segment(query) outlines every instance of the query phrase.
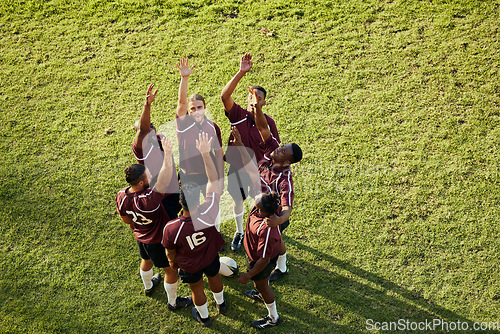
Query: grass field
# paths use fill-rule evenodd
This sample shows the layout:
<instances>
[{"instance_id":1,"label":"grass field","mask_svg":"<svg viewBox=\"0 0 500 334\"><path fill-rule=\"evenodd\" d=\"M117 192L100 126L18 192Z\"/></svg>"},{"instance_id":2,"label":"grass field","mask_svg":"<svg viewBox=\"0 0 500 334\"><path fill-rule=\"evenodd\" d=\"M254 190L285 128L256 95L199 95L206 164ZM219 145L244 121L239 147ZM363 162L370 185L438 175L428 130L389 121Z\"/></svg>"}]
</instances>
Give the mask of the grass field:
<instances>
[{"instance_id":1,"label":"grass field","mask_svg":"<svg viewBox=\"0 0 500 334\"><path fill-rule=\"evenodd\" d=\"M1 81L0 244L0 333L255 333L249 323L266 314L264 306L245 299L243 293L247 288L232 278L223 279L230 308L228 315L215 317L211 329L202 329L191 318L189 310L169 313L162 287L150 299L141 294L143 288L138 273L139 258L132 233L116 214L114 199L117 191L125 185L123 169L135 160L131 152L132 124L139 117L147 85L154 82L159 90L151 115L157 125L174 119L179 77L175 62L187 55L195 66L188 88L205 96L212 118L220 125L225 141L230 133L220 99L220 91L237 70L240 56L249 51L254 55L254 66L235 91L235 101L244 103L247 86L259 83L269 91L265 111L275 119L283 142L298 142L304 150L304 160L294 166L295 200L292 223L286 234L290 274L273 285L283 322L273 333L369 333L367 323L404 320L419 322L436 319L469 324L499 322L500 295L500 1L449 0L255 1L65 0L3 0L0 5ZM221 226L229 243L235 224L229 219ZM243 266L244 255L225 252ZM208 298L211 315L215 314L214 298ZM187 295L189 288L180 283L179 294Z\"/></svg>"}]
</instances>

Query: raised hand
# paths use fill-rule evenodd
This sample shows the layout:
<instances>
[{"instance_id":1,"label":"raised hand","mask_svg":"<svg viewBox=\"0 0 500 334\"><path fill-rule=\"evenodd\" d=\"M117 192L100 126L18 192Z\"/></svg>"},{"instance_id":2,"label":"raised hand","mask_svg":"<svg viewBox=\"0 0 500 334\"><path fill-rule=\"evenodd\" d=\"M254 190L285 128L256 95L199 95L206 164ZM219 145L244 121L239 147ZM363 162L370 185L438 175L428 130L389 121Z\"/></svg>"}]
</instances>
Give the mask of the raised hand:
<instances>
[{"instance_id":1,"label":"raised hand","mask_svg":"<svg viewBox=\"0 0 500 334\"><path fill-rule=\"evenodd\" d=\"M196 147L201 154L208 153L211 151L212 147L212 143L213 137L209 139L209 135L204 132L199 134L199 139L196 140Z\"/></svg>"},{"instance_id":2,"label":"raised hand","mask_svg":"<svg viewBox=\"0 0 500 334\"><path fill-rule=\"evenodd\" d=\"M190 60L186 57L187 58L182 57L180 60L179 64L176 64L179 70L182 77L187 77L192 73L194 66L189 67L188 61Z\"/></svg>"},{"instance_id":3,"label":"raised hand","mask_svg":"<svg viewBox=\"0 0 500 334\"><path fill-rule=\"evenodd\" d=\"M152 91L154 87L154 84L150 84L148 88L146 98L146 103L147 105L151 105L154 101L157 93L159 91L156 89L153 94Z\"/></svg>"},{"instance_id":4,"label":"raised hand","mask_svg":"<svg viewBox=\"0 0 500 334\"><path fill-rule=\"evenodd\" d=\"M172 156L173 152L173 145L172 143L167 137L163 137L161 141L161 142L165 157L169 157Z\"/></svg>"},{"instance_id":5,"label":"raised hand","mask_svg":"<svg viewBox=\"0 0 500 334\"><path fill-rule=\"evenodd\" d=\"M240 63L240 69L241 71L246 73L247 72L251 69L253 65L252 60L251 62L252 57L250 53L247 53L243 56L242 57Z\"/></svg>"},{"instance_id":6,"label":"raised hand","mask_svg":"<svg viewBox=\"0 0 500 334\"><path fill-rule=\"evenodd\" d=\"M242 139L241 141L241 136L238 130L235 126L232 126L231 129L231 134L233 135L233 139L231 139L230 144L233 146L243 146Z\"/></svg>"}]
</instances>

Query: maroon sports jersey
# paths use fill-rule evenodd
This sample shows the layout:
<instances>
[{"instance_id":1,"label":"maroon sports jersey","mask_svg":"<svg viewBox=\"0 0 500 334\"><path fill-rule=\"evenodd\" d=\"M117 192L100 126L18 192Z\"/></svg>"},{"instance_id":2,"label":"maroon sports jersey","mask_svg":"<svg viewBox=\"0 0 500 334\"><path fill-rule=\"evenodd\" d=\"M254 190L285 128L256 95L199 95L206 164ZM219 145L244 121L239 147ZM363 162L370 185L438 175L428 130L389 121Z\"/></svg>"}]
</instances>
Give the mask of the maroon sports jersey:
<instances>
[{"instance_id":1,"label":"maroon sports jersey","mask_svg":"<svg viewBox=\"0 0 500 334\"><path fill-rule=\"evenodd\" d=\"M234 103L232 108L229 113L226 111L226 115L230 121L232 126L236 126L240 134L243 145L251 149L258 164L259 164L263 158L264 152L263 141L255 123L255 119L253 115L236 103ZM243 167L240 152L236 147L231 146L230 142L233 138L232 133L229 138L228 145L225 156L227 162L235 168L240 169ZM265 115L271 133L279 145L280 141L276 125L273 119L267 115Z\"/></svg>"},{"instance_id":2,"label":"maroon sports jersey","mask_svg":"<svg viewBox=\"0 0 500 334\"><path fill-rule=\"evenodd\" d=\"M262 258L267 258L271 259L279 255L281 243L281 234L278 227L269 228L264 221L264 218L260 217L258 213L258 209L254 206L247 220L245 231L244 239L243 243L247 254L251 261L256 261Z\"/></svg>"},{"instance_id":3,"label":"maroon sports jersey","mask_svg":"<svg viewBox=\"0 0 500 334\"><path fill-rule=\"evenodd\" d=\"M222 147L221 133L219 128L216 123L209 120L205 117L201 125L195 122L195 120L189 115L178 117L176 114L176 128L179 147L179 167L183 169L186 174L205 174L205 169L203 159L200 153L196 147L196 141L199 137L199 134L203 132L209 134L209 139L212 138L212 150L218 149ZM215 156L211 153L212 158L216 165Z\"/></svg>"},{"instance_id":4,"label":"maroon sports jersey","mask_svg":"<svg viewBox=\"0 0 500 334\"><path fill-rule=\"evenodd\" d=\"M133 221L132 225L135 237L139 241L146 244L156 244L161 242L163 228L169 219L161 203L166 194L162 194L155 191L150 188L134 193L126 193L131 187L126 187L119 191L116 197L116 204L120 216L129 216Z\"/></svg>"},{"instance_id":5,"label":"maroon sports jersey","mask_svg":"<svg viewBox=\"0 0 500 334\"><path fill-rule=\"evenodd\" d=\"M189 273L194 273L203 269L212 263L224 243L223 239L217 230L214 225L219 209L220 194L214 193L209 193L204 202L193 212L189 218L181 215L180 217L167 223L163 231L162 245L167 249L176 249L176 260L179 268Z\"/></svg>"},{"instance_id":6,"label":"maroon sports jersey","mask_svg":"<svg viewBox=\"0 0 500 334\"><path fill-rule=\"evenodd\" d=\"M160 146L163 135L158 134L154 136L154 132L150 132L145 138L142 143L142 149L133 143L132 149L137 162L147 167L151 174L150 187L153 188L156 182L158 174L162 167L164 154ZM171 194L174 193L178 193L178 182L176 175L175 164L172 156L172 178L168 186L167 193Z\"/></svg>"},{"instance_id":7,"label":"maroon sports jersey","mask_svg":"<svg viewBox=\"0 0 500 334\"><path fill-rule=\"evenodd\" d=\"M270 153L280 146L276 142L271 136L263 143L265 148L264 159L260 164L259 169L261 179L262 193L269 193L273 191L278 193L280 197L280 207L288 206L292 208L293 204L294 195L293 188L293 182L292 171L290 167L280 168L272 168L272 161L270 157Z\"/></svg>"}]
</instances>

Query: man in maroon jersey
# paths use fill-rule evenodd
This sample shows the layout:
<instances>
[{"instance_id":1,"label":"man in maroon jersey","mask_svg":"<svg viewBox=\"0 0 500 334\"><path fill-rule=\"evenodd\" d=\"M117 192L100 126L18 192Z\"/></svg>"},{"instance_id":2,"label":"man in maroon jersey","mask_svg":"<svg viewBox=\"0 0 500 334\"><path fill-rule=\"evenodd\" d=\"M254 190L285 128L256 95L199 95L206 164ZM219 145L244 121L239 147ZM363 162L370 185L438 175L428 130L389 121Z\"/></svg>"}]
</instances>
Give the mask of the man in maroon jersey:
<instances>
[{"instance_id":1,"label":"man in maroon jersey","mask_svg":"<svg viewBox=\"0 0 500 334\"><path fill-rule=\"evenodd\" d=\"M152 176L150 183L152 187L154 186L159 172L162 166L163 156L162 148L160 143L162 135L156 133L156 129L151 121L150 111L151 105L154 101L158 90L153 91L154 83L148 87L144 106L139 120L134 125L136 132L132 146L133 153L138 163L146 166L150 172ZM180 210L178 188L178 180L172 177L168 189L168 194L163 200L163 205L167 213L170 218L177 216ZM173 173L175 174L175 164L172 164Z\"/></svg>"},{"instance_id":2,"label":"man in maroon jersey","mask_svg":"<svg viewBox=\"0 0 500 334\"><path fill-rule=\"evenodd\" d=\"M249 88L249 91L252 96L252 102L255 107L255 119L256 125L263 141L264 153L264 159L260 162L259 169L262 188L262 193L277 192L280 197L280 207L275 215L265 218L266 223L271 227L279 226L282 232L289 224L289 220L292 210L294 196L292 171L290 165L299 161L302 159L302 149L295 143L279 146L268 127L267 120L258 101L258 93L254 88ZM281 249L276 268L271 275L270 281L274 281L284 276L288 272L286 261L286 248L284 242L282 242Z\"/></svg>"},{"instance_id":3,"label":"man in maroon jersey","mask_svg":"<svg viewBox=\"0 0 500 334\"><path fill-rule=\"evenodd\" d=\"M270 193L263 193L256 197L256 203L248 218L245 230L244 242L244 246L247 256L247 266L248 272L240 274L238 281L243 284L247 284L250 279L254 281L254 285L257 290L249 290L245 292L248 297L259 300L264 302L268 311L268 315L261 319L252 322L252 326L258 328L266 328L275 326L281 321L277 312L274 293L269 284L269 277L276 264L282 243L280 229L277 227L269 227L264 221L265 218L276 214L279 204L279 195L275 192Z\"/></svg>"},{"instance_id":4,"label":"man in maroon jersey","mask_svg":"<svg viewBox=\"0 0 500 334\"><path fill-rule=\"evenodd\" d=\"M263 158L262 140L256 127L255 120L255 105L250 102L250 93L247 99L247 107L245 110L233 100L232 95L238 83L243 77L253 66L251 54L247 53L241 58L239 71L226 85L222 90L221 97L224 106L225 112L232 126L236 126L239 131L244 146L249 147L258 164ZM232 146L233 136L231 135L229 139L228 146L225 156L226 160L230 165L228 173L228 182L227 189L233 199L233 209L236 225L236 231L231 245L232 251L237 251L240 249L243 237L243 227L244 201L248 195L256 196L250 193L252 190L251 181L243 166L240 154L238 150ZM280 141L275 122L271 117L265 115L268 124L274 140L279 145ZM258 99L258 103L261 107L265 105L266 92L265 89L259 86L254 86Z\"/></svg>"},{"instance_id":5,"label":"man in maroon jersey","mask_svg":"<svg viewBox=\"0 0 500 334\"><path fill-rule=\"evenodd\" d=\"M210 288L217 304L218 311L222 314L226 312L227 306L224 299L222 279L219 274L220 265L218 251L225 242L214 225L219 210L220 190L216 168L210 154L213 138L209 138L208 134L202 133L195 144L202 156L208 180L204 204L199 205L199 193L198 186L193 183L183 183L181 187L180 198L183 210L179 218L169 222L164 229L162 243L167 251L167 256L171 267L177 266L180 268L179 275L184 283L188 283L192 291L192 295L195 306L192 310L192 317L206 327L211 326L207 305L207 300L204 290L203 273L207 276Z\"/></svg>"},{"instance_id":6,"label":"man in maroon jersey","mask_svg":"<svg viewBox=\"0 0 500 334\"><path fill-rule=\"evenodd\" d=\"M181 183L195 182L199 187L203 195L206 193L207 177L202 157L196 147L196 141L200 133L207 133L212 140L212 149L210 153L216 167L217 172L221 189L219 192L222 194L224 173L224 165L221 134L220 130L216 123L208 119L205 114L206 106L204 98L198 94L194 94L187 98L187 93L188 79L193 70L194 66L189 67L187 58L181 58L180 62L177 66L181 75L178 96L178 103L176 113L176 127L179 149L179 174ZM215 226L219 227L219 221Z\"/></svg>"},{"instance_id":7,"label":"man in maroon jersey","mask_svg":"<svg viewBox=\"0 0 500 334\"><path fill-rule=\"evenodd\" d=\"M146 294L150 295L155 287L161 280L161 274L153 275L153 265L164 269L165 273L164 287L168 298L168 306L171 310L189 306L192 302L190 297L185 298L177 297L177 271L170 267L164 248L161 244L162 231L168 219L161 201L167 196L168 187L172 178L172 145L163 137L162 142L164 153L162 165L154 188L150 188L151 173L144 165L136 164L131 165L125 170L126 180L130 185L119 191L116 197L117 210L122 220L130 226L134 233L138 245L141 258L140 271Z\"/></svg>"}]
</instances>

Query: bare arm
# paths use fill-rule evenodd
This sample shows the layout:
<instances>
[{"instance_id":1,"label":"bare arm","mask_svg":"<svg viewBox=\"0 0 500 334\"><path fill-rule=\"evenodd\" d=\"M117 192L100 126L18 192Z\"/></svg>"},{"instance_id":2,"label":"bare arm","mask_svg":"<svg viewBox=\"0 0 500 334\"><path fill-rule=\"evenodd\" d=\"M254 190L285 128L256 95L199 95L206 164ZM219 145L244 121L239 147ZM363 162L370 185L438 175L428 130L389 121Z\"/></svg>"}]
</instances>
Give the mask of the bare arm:
<instances>
[{"instance_id":1,"label":"bare arm","mask_svg":"<svg viewBox=\"0 0 500 334\"><path fill-rule=\"evenodd\" d=\"M165 249L166 255L169 262L171 268L173 268L177 267L176 260L176 249Z\"/></svg>"},{"instance_id":2,"label":"bare arm","mask_svg":"<svg viewBox=\"0 0 500 334\"><path fill-rule=\"evenodd\" d=\"M180 64L176 64L178 68L181 75L181 79L179 87L178 96L178 103L177 107L176 114L179 117L185 116L188 112L187 90L188 86L188 77L192 72L194 65L190 68L188 64L188 58L180 58Z\"/></svg>"},{"instance_id":3,"label":"bare arm","mask_svg":"<svg viewBox=\"0 0 500 334\"><path fill-rule=\"evenodd\" d=\"M210 154L213 137L209 139L207 138L209 137L207 133L200 133L199 138L196 142L196 147L202 155L207 176L208 182L206 189L206 194L213 193L220 193L220 188L218 184L218 178L217 171L215 167L214 163Z\"/></svg>"},{"instance_id":4,"label":"bare arm","mask_svg":"<svg viewBox=\"0 0 500 334\"><path fill-rule=\"evenodd\" d=\"M216 168L218 175L220 188L218 193L222 193L224 188L224 161L223 157L224 155L222 147L214 150L215 157L216 163Z\"/></svg>"},{"instance_id":5,"label":"bare arm","mask_svg":"<svg viewBox=\"0 0 500 334\"><path fill-rule=\"evenodd\" d=\"M246 273L240 274L238 280L239 283L246 284L249 282L250 278L254 276L264 269L268 264L269 264L270 260L269 258L259 258L256 262L253 268Z\"/></svg>"},{"instance_id":6,"label":"bare arm","mask_svg":"<svg viewBox=\"0 0 500 334\"><path fill-rule=\"evenodd\" d=\"M120 217L124 223L128 224L131 230L133 230L133 228L132 223L133 223L132 219L128 216L121 216L120 214Z\"/></svg>"},{"instance_id":7,"label":"bare arm","mask_svg":"<svg viewBox=\"0 0 500 334\"><path fill-rule=\"evenodd\" d=\"M234 139L230 142L232 146L234 146L238 148L242 157L242 161L246 171L249 175L251 179L253 185L260 185L260 176L256 162L252 160L250 155L248 152L248 148L244 146L241 140L241 136L237 128L234 126L230 129Z\"/></svg>"},{"instance_id":8,"label":"bare arm","mask_svg":"<svg viewBox=\"0 0 500 334\"><path fill-rule=\"evenodd\" d=\"M158 178L155 187L157 192L164 194L167 190L167 188L171 181L173 168L172 154L173 148L172 144L165 136L162 140L162 146L164 151L164 155L162 167L158 175Z\"/></svg>"},{"instance_id":9,"label":"bare arm","mask_svg":"<svg viewBox=\"0 0 500 334\"><path fill-rule=\"evenodd\" d=\"M223 89L221 93L221 97L224 107L225 111L228 112L232 109L234 102L231 96L233 93L237 85L241 79L252 67L253 63L251 61L252 57L248 52L241 58L240 65L240 69L236 74L226 85Z\"/></svg>"},{"instance_id":10,"label":"bare arm","mask_svg":"<svg viewBox=\"0 0 500 334\"><path fill-rule=\"evenodd\" d=\"M252 105L254 106L255 114L255 122L258 130L261 136L263 141L265 141L271 136L271 132L269 128L267 120L264 115L262 111L262 103L259 102L257 95L255 91L255 90L250 87L249 91L252 95Z\"/></svg>"},{"instance_id":11,"label":"bare arm","mask_svg":"<svg viewBox=\"0 0 500 334\"><path fill-rule=\"evenodd\" d=\"M280 215L275 215L268 217L264 219L265 223L270 227L275 227L285 222L290 218L292 210L292 207L288 206L284 206L281 211Z\"/></svg>"},{"instance_id":12,"label":"bare arm","mask_svg":"<svg viewBox=\"0 0 500 334\"><path fill-rule=\"evenodd\" d=\"M151 105L155 99L158 90L155 90L153 94L152 91L155 84L151 84L148 88L144 106L140 118L139 123L139 127L136 131L136 135L133 143L140 148L142 148L142 143L144 139L149 133L151 123L150 112Z\"/></svg>"}]
</instances>

